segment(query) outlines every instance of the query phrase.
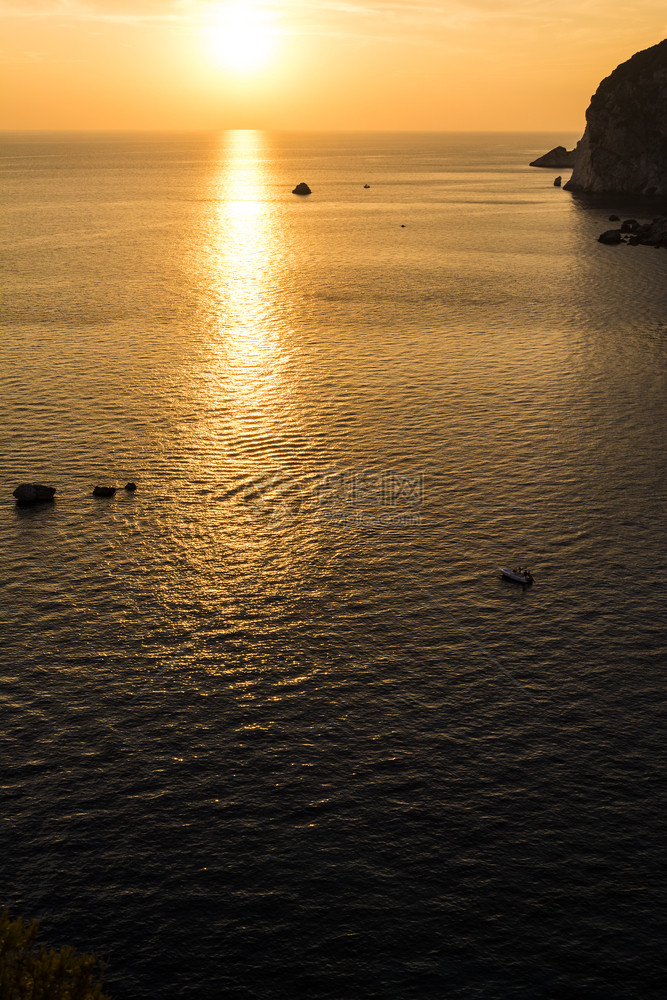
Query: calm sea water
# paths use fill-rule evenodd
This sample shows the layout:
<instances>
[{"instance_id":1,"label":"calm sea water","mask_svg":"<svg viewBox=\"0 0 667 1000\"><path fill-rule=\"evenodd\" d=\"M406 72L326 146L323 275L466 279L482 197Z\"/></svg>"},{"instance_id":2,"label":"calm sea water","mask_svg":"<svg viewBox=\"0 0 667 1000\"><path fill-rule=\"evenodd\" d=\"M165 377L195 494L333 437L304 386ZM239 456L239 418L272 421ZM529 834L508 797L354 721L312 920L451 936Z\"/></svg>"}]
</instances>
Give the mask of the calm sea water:
<instances>
[{"instance_id":1,"label":"calm sea water","mask_svg":"<svg viewBox=\"0 0 667 1000\"><path fill-rule=\"evenodd\" d=\"M525 166L535 155L575 135L279 135L239 132L219 135L8 135L3 144L5 293L0 358L0 580L1 901L26 918L41 916L46 939L106 956L106 987L116 1000L162 997L342 1000L537 997L648 998L660 995L664 936L667 523L665 516L667 252L597 244L609 214L636 206L587 204L552 186L554 173ZM10 493L23 480L57 486L55 505L18 510ZM537 581L530 590L501 581L497 566L529 564ZM95 500L92 487L137 481L137 493ZM302 179L314 189L309 199L290 194Z\"/></svg>"}]
</instances>

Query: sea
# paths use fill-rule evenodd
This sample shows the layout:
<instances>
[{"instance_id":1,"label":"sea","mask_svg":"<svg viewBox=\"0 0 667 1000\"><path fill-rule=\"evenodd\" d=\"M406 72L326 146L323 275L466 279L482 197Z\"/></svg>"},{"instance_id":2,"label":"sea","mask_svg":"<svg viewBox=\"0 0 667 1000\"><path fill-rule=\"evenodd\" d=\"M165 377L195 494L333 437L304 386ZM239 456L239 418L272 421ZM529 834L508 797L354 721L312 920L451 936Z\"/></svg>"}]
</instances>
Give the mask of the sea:
<instances>
[{"instance_id":1,"label":"sea","mask_svg":"<svg viewBox=\"0 0 667 1000\"><path fill-rule=\"evenodd\" d=\"M11 915L40 920L45 944L97 954L104 962L104 989L115 1000L483 1000L585 997L590 1000L663 997L667 815L667 540L665 450L667 435L667 252L597 243L612 214L650 219L657 206L575 196L553 185L557 171L529 168L529 160L577 135L537 133L232 133L6 133L3 138L3 311L0 338L0 895ZM11 493L23 481L55 486L55 503L19 508ZM502 579L502 566L530 568L532 587ZM113 497L92 496L94 486L118 486Z\"/></svg>"}]
</instances>

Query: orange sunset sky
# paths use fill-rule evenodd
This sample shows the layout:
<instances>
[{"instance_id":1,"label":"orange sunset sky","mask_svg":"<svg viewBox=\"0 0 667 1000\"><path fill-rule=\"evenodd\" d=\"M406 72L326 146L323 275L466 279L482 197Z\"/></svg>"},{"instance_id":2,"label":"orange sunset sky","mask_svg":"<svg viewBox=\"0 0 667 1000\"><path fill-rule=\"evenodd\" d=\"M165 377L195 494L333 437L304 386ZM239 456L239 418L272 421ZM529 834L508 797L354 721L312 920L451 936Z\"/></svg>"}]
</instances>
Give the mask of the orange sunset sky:
<instances>
[{"instance_id":1,"label":"orange sunset sky","mask_svg":"<svg viewBox=\"0 0 667 1000\"><path fill-rule=\"evenodd\" d=\"M301 0L213 3L196 0L0 0L2 23L3 100L0 127L7 129L204 129L215 128L453 130L582 130L587 103L601 79L636 51L660 41L667 33L666 0L564 0L482 0L363 2L352 0Z\"/></svg>"}]
</instances>

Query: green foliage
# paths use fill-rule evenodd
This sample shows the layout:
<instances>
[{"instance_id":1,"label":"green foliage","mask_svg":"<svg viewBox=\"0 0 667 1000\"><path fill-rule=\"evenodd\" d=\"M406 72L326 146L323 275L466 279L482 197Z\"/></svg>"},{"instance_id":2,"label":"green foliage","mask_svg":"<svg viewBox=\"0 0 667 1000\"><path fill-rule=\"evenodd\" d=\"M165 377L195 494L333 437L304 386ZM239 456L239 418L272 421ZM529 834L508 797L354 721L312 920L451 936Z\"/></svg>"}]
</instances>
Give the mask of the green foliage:
<instances>
[{"instance_id":1,"label":"green foliage","mask_svg":"<svg viewBox=\"0 0 667 1000\"><path fill-rule=\"evenodd\" d=\"M37 944L39 926L36 920L26 927L21 918L11 920L7 910L0 912L0 1000L110 1000L103 992L96 971L99 962L95 957L87 955L77 955L70 946L58 952Z\"/></svg>"}]
</instances>

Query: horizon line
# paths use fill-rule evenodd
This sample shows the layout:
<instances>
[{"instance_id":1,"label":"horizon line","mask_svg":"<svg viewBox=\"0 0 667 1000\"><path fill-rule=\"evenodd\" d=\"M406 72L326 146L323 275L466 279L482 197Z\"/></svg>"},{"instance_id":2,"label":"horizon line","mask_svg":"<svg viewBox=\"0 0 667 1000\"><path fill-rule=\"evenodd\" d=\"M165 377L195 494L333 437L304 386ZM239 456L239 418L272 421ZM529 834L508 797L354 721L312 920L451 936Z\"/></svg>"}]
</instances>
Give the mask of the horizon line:
<instances>
[{"instance_id":1,"label":"horizon line","mask_svg":"<svg viewBox=\"0 0 667 1000\"><path fill-rule=\"evenodd\" d=\"M519 128L515 129L490 129L486 128L472 129L387 129L359 128L355 129L333 128L270 128L246 126L238 127L181 128L120 127L98 128L13 128L0 126L0 134L25 133L69 134L115 134L119 133L144 134L211 134L223 132L258 132L316 134L366 134L370 133L379 134L548 134L560 132L568 132L577 133L583 130L571 127L532 129Z\"/></svg>"}]
</instances>

